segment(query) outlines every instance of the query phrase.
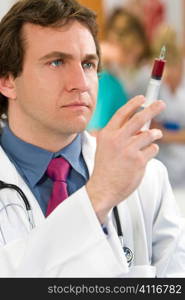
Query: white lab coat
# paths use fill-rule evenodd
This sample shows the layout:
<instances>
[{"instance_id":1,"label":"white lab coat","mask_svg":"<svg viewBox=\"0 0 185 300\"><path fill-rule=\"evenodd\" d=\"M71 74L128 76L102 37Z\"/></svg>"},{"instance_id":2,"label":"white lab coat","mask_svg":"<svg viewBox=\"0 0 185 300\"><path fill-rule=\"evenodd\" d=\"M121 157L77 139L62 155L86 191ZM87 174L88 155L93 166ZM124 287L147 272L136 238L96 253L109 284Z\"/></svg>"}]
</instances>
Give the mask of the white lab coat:
<instances>
[{"instance_id":1,"label":"white lab coat","mask_svg":"<svg viewBox=\"0 0 185 300\"><path fill-rule=\"evenodd\" d=\"M120 217L124 234L125 244L133 250L135 257L133 265L129 269L114 226L114 222L111 212L106 224L109 232L108 238L103 232L84 187L80 189L58 206L49 217L45 218L35 198L2 149L0 149L0 180L17 185L22 189L28 198L31 205L36 226L32 231L24 209L17 206L11 206L6 209L1 210L3 206L13 201L24 208L24 204L15 191L6 189L0 191L0 277L156 277L185 277L185 232L182 219L178 214L178 210L170 188L165 168L158 160L153 160L147 165L146 173L138 190L119 205ZM90 173L92 173L96 144L95 139L84 132L83 139L83 154Z\"/></svg>"},{"instance_id":2,"label":"white lab coat","mask_svg":"<svg viewBox=\"0 0 185 300\"><path fill-rule=\"evenodd\" d=\"M166 109L157 116L156 120L163 124L167 122L179 126L180 130L185 130L185 103L184 99L185 91L185 65L184 67L184 74L183 79L177 88L175 92L172 92L168 86L164 83L160 89L160 99L165 99ZM170 182L174 190L175 189L185 189L185 162L184 158L185 152L185 143L178 143L172 142L170 143L160 143L160 150L157 157L166 167L168 171Z\"/></svg>"}]
</instances>

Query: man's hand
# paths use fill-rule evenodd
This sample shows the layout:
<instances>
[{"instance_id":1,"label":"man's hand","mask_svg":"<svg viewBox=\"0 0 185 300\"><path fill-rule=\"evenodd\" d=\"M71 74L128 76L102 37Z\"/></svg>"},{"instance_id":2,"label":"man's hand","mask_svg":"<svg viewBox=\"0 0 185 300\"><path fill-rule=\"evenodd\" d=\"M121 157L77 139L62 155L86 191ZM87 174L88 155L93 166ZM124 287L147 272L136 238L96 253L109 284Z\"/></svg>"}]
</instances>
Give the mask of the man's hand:
<instances>
[{"instance_id":1,"label":"man's hand","mask_svg":"<svg viewBox=\"0 0 185 300\"><path fill-rule=\"evenodd\" d=\"M92 204L100 222L104 223L107 215L111 208L117 205L123 200L127 198L138 186L142 179L144 174L146 165L149 160L156 156L158 152L158 146L152 142L162 137L161 131L157 129L152 129L145 131L140 131L144 124L146 123L158 114L165 108L165 104L161 101L157 101L140 112L135 113L140 106L145 102L145 98L142 96L136 96L116 112L106 127L101 130L97 137L97 147L95 159L95 164L92 176L90 178L86 186L87 192L92 202Z\"/></svg>"}]
</instances>

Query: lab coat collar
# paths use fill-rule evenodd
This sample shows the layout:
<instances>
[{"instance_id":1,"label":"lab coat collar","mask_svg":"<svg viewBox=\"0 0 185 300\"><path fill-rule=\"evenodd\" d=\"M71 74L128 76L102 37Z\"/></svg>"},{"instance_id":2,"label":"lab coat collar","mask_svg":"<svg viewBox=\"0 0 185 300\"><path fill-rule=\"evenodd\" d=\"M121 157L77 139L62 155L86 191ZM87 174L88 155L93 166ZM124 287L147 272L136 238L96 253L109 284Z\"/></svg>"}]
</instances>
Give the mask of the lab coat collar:
<instances>
[{"instance_id":1,"label":"lab coat collar","mask_svg":"<svg viewBox=\"0 0 185 300\"><path fill-rule=\"evenodd\" d=\"M1 164L0 173L0 178L1 180L7 182L5 183L9 183L13 184L18 185L18 176L19 176L15 167L11 161L10 161L8 157L0 145L0 160Z\"/></svg>"},{"instance_id":2,"label":"lab coat collar","mask_svg":"<svg viewBox=\"0 0 185 300\"><path fill-rule=\"evenodd\" d=\"M96 138L88 133L87 131L84 131L82 135L82 153L88 169L90 177L92 173L94 168L95 155L96 151Z\"/></svg>"}]
</instances>

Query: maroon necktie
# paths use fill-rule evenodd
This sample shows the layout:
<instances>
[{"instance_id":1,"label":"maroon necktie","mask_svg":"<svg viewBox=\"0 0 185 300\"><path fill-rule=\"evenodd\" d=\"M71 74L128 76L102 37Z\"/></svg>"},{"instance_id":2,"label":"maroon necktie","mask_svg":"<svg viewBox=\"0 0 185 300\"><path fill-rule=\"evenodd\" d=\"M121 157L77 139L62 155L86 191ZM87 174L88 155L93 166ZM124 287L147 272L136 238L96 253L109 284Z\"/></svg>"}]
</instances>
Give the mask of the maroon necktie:
<instances>
[{"instance_id":1,"label":"maroon necktie","mask_svg":"<svg viewBox=\"0 0 185 300\"><path fill-rule=\"evenodd\" d=\"M46 213L46 217L64 200L68 197L66 180L69 173L70 168L70 164L64 158L61 157L52 159L48 166L46 173L51 178L53 182L53 187L51 196L49 200Z\"/></svg>"}]
</instances>

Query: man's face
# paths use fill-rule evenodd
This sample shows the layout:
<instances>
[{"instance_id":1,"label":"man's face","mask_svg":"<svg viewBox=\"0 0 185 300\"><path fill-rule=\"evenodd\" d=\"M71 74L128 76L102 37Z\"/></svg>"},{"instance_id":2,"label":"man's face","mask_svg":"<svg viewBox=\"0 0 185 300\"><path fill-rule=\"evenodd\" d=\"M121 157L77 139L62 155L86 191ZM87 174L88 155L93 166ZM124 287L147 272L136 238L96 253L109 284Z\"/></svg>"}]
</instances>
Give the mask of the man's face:
<instances>
[{"instance_id":1,"label":"man's face","mask_svg":"<svg viewBox=\"0 0 185 300\"><path fill-rule=\"evenodd\" d=\"M73 134L84 130L91 116L96 103L98 80L97 73L98 59L94 40L89 30L77 21L73 21L68 24L59 28L47 28L31 24L25 24L23 28L23 34L26 41L25 56L23 66L23 71L20 76L15 79L16 95L16 100L9 103L10 107L12 104L17 107L15 110L19 117L30 125L36 127L41 130L55 134Z\"/></svg>"}]
</instances>

